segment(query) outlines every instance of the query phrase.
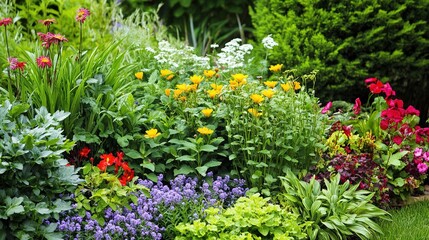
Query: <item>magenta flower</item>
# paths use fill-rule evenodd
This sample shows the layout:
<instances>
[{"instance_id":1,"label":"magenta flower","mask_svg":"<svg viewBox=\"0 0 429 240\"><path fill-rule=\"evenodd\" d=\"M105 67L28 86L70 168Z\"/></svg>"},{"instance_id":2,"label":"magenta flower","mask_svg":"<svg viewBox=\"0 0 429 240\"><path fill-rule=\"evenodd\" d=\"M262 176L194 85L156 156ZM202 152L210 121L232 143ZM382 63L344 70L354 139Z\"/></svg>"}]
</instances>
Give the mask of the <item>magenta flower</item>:
<instances>
[{"instance_id":1,"label":"magenta flower","mask_svg":"<svg viewBox=\"0 0 429 240\"><path fill-rule=\"evenodd\" d=\"M353 107L354 113L356 115L358 115L360 113L361 109L361 102L360 98L357 98L355 101L355 103Z\"/></svg>"},{"instance_id":2,"label":"magenta flower","mask_svg":"<svg viewBox=\"0 0 429 240\"><path fill-rule=\"evenodd\" d=\"M429 152L424 152L423 157L424 160L428 162L429 160Z\"/></svg>"},{"instance_id":3,"label":"magenta flower","mask_svg":"<svg viewBox=\"0 0 429 240\"><path fill-rule=\"evenodd\" d=\"M328 112L332 106L332 102L328 102L324 108L322 109L321 113L324 114Z\"/></svg>"},{"instance_id":4,"label":"magenta flower","mask_svg":"<svg viewBox=\"0 0 429 240\"><path fill-rule=\"evenodd\" d=\"M428 171L428 166L424 163L419 163L417 166L419 173L422 174L426 173L427 169Z\"/></svg>"},{"instance_id":5,"label":"magenta flower","mask_svg":"<svg viewBox=\"0 0 429 240\"><path fill-rule=\"evenodd\" d=\"M39 22L46 26L50 26L52 24L56 22L56 20L54 19L46 19L44 20L39 20Z\"/></svg>"},{"instance_id":6,"label":"magenta flower","mask_svg":"<svg viewBox=\"0 0 429 240\"><path fill-rule=\"evenodd\" d=\"M19 70L23 71L24 70L26 63L27 62L19 62L17 58L10 57L12 58L8 58L9 65L11 70L21 69Z\"/></svg>"},{"instance_id":7,"label":"magenta flower","mask_svg":"<svg viewBox=\"0 0 429 240\"><path fill-rule=\"evenodd\" d=\"M0 21L0 26L6 26L12 23L13 22L11 18L5 18L1 20Z\"/></svg>"},{"instance_id":8,"label":"magenta flower","mask_svg":"<svg viewBox=\"0 0 429 240\"><path fill-rule=\"evenodd\" d=\"M46 48L49 48L51 44L58 44L62 42L66 42L69 40L60 34L55 34L48 32L46 34L40 32L36 34L40 37L40 38L42 42L42 46Z\"/></svg>"},{"instance_id":9,"label":"magenta flower","mask_svg":"<svg viewBox=\"0 0 429 240\"><path fill-rule=\"evenodd\" d=\"M414 108L413 106L409 105L405 111L405 114L408 115L414 115L418 116L420 115L420 111Z\"/></svg>"},{"instance_id":10,"label":"magenta flower","mask_svg":"<svg viewBox=\"0 0 429 240\"><path fill-rule=\"evenodd\" d=\"M84 8L80 8L77 12L76 19L75 17L76 21L77 21L81 23L84 23L86 19L90 14L90 11L89 10Z\"/></svg>"},{"instance_id":11,"label":"magenta flower","mask_svg":"<svg viewBox=\"0 0 429 240\"><path fill-rule=\"evenodd\" d=\"M49 57L45 56L41 56L37 58L37 64L39 68L44 68L53 66L52 65L52 63Z\"/></svg>"},{"instance_id":12,"label":"magenta flower","mask_svg":"<svg viewBox=\"0 0 429 240\"><path fill-rule=\"evenodd\" d=\"M422 156L423 151L422 148L415 148L414 153L414 157L418 157Z\"/></svg>"}]
</instances>

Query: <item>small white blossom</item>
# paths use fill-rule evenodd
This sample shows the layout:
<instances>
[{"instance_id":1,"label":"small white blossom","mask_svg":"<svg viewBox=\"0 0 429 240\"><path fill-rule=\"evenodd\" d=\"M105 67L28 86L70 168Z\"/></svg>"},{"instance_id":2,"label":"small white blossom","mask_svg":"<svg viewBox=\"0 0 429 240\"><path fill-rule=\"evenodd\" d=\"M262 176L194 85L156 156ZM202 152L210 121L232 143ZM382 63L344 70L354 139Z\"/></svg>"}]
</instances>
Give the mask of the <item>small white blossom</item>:
<instances>
[{"instance_id":1,"label":"small white blossom","mask_svg":"<svg viewBox=\"0 0 429 240\"><path fill-rule=\"evenodd\" d=\"M211 44L210 47L214 49L214 48L218 48L220 46L217 44Z\"/></svg>"},{"instance_id":2,"label":"small white blossom","mask_svg":"<svg viewBox=\"0 0 429 240\"><path fill-rule=\"evenodd\" d=\"M145 50L152 53L156 53L156 52L153 48L149 47L144 48L147 49Z\"/></svg>"},{"instance_id":3,"label":"small white blossom","mask_svg":"<svg viewBox=\"0 0 429 240\"><path fill-rule=\"evenodd\" d=\"M253 45L247 44L240 45L241 39L237 38L236 38L225 44L225 47L221 49L221 52L217 54L217 63L221 66L223 66L230 69L241 68L245 66L246 60L245 55L250 54L253 49Z\"/></svg>"},{"instance_id":4,"label":"small white blossom","mask_svg":"<svg viewBox=\"0 0 429 240\"><path fill-rule=\"evenodd\" d=\"M262 40L262 44L263 44L265 48L270 49L274 48L273 47L278 45L278 43L274 41L274 40L271 36L271 34L270 34Z\"/></svg>"}]
</instances>

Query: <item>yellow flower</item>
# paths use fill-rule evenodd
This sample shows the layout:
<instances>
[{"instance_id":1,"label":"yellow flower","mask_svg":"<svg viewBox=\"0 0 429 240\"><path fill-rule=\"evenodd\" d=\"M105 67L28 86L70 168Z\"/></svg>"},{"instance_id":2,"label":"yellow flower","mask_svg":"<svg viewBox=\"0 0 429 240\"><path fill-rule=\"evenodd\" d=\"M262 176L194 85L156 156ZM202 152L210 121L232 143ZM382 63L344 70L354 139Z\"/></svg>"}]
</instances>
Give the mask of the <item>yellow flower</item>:
<instances>
[{"instance_id":1,"label":"yellow flower","mask_svg":"<svg viewBox=\"0 0 429 240\"><path fill-rule=\"evenodd\" d=\"M144 76L143 72L137 72L136 74L135 72L135 77L140 80L144 79L143 78L143 74Z\"/></svg>"},{"instance_id":2,"label":"yellow flower","mask_svg":"<svg viewBox=\"0 0 429 240\"><path fill-rule=\"evenodd\" d=\"M198 75L194 75L190 77L191 82L198 85L199 84L202 82L203 78L203 77Z\"/></svg>"},{"instance_id":3,"label":"yellow flower","mask_svg":"<svg viewBox=\"0 0 429 240\"><path fill-rule=\"evenodd\" d=\"M161 77L166 77L173 74L173 72L171 70L167 69L164 69L160 70Z\"/></svg>"},{"instance_id":4,"label":"yellow flower","mask_svg":"<svg viewBox=\"0 0 429 240\"><path fill-rule=\"evenodd\" d=\"M277 84L279 82L275 81L265 81L264 83L267 87L274 88Z\"/></svg>"},{"instance_id":5,"label":"yellow flower","mask_svg":"<svg viewBox=\"0 0 429 240\"><path fill-rule=\"evenodd\" d=\"M281 84L282 89L286 92L290 90L292 88L290 83L284 83L286 84Z\"/></svg>"},{"instance_id":6,"label":"yellow flower","mask_svg":"<svg viewBox=\"0 0 429 240\"><path fill-rule=\"evenodd\" d=\"M236 74L233 74L232 76L233 80L238 81L236 82L240 83L246 80L247 77L248 76L240 73Z\"/></svg>"},{"instance_id":7,"label":"yellow flower","mask_svg":"<svg viewBox=\"0 0 429 240\"><path fill-rule=\"evenodd\" d=\"M160 135L162 133L158 133L158 130L153 128L148 130L147 130L145 135L143 136L146 138L151 138L153 139Z\"/></svg>"},{"instance_id":8,"label":"yellow flower","mask_svg":"<svg viewBox=\"0 0 429 240\"><path fill-rule=\"evenodd\" d=\"M206 127L201 127L197 129L198 132L203 135L210 135L214 132L213 130Z\"/></svg>"},{"instance_id":9,"label":"yellow flower","mask_svg":"<svg viewBox=\"0 0 429 240\"><path fill-rule=\"evenodd\" d=\"M263 114L259 112L258 111L258 110L254 108L249 108L251 109L248 109L249 114L250 113L255 117L259 117Z\"/></svg>"},{"instance_id":10,"label":"yellow flower","mask_svg":"<svg viewBox=\"0 0 429 240\"><path fill-rule=\"evenodd\" d=\"M176 90L173 90L173 96L176 100L183 92L183 90L178 89L174 89Z\"/></svg>"},{"instance_id":11,"label":"yellow flower","mask_svg":"<svg viewBox=\"0 0 429 240\"><path fill-rule=\"evenodd\" d=\"M294 82L294 90L298 90L302 87L301 86L299 82L295 82L294 80L293 84Z\"/></svg>"},{"instance_id":12,"label":"yellow flower","mask_svg":"<svg viewBox=\"0 0 429 240\"><path fill-rule=\"evenodd\" d=\"M197 90L198 86L198 84L191 84L193 85L189 85L189 91L194 91L195 92Z\"/></svg>"},{"instance_id":13,"label":"yellow flower","mask_svg":"<svg viewBox=\"0 0 429 240\"><path fill-rule=\"evenodd\" d=\"M165 78L170 81L173 77L174 79L174 74L170 75Z\"/></svg>"},{"instance_id":14,"label":"yellow flower","mask_svg":"<svg viewBox=\"0 0 429 240\"><path fill-rule=\"evenodd\" d=\"M187 97L186 96L182 96L177 99L183 102L187 100Z\"/></svg>"},{"instance_id":15,"label":"yellow flower","mask_svg":"<svg viewBox=\"0 0 429 240\"><path fill-rule=\"evenodd\" d=\"M210 117L213 111L213 109L207 108L206 109L202 109L202 111L201 111L205 117Z\"/></svg>"},{"instance_id":16,"label":"yellow flower","mask_svg":"<svg viewBox=\"0 0 429 240\"><path fill-rule=\"evenodd\" d=\"M176 89L178 89L186 92L190 90L190 86L186 84L177 84L176 87Z\"/></svg>"},{"instance_id":17,"label":"yellow flower","mask_svg":"<svg viewBox=\"0 0 429 240\"><path fill-rule=\"evenodd\" d=\"M208 96L213 99L216 95L220 94L220 91L213 89L209 90L207 90Z\"/></svg>"},{"instance_id":18,"label":"yellow flower","mask_svg":"<svg viewBox=\"0 0 429 240\"><path fill-rule=\"evenodd\" d=\"M269 99L273 97L274 93L275 93L274 90L270 89L266 89L262 91L262 93L265 97L269 98Z\"/></svg>"},{"instance_id":19,"label":"yellow flower","mask_svg":"<svg viewBox=\"0 0 429 240\"><path fill-rule=\"evenodd\" d=\"M264 100L263 96L258 94L252 94L250 97L254 103L259 104Z\"/></svg>"},{"instance_id":20,"label":"yellow flower","mask_svg":"<svg viewBox=\"0 0 429 240\"><path fill-rule=\"evenodd\" d=\"M168 96L169 97L171 93L171 89L165 89L165 93L167 97Z\"/></svg>"},{"instance_id":21,"label":"yellow flower","mask_svg":"<svg viewBox=\"0 0 429 240\"><path fill-rule=\"evenodd\" d=\"M232 90L235 90L239 85L239 83L235 80L230 80L229 82L230 84L229 85Z\"/></svg>"},{"instance_id":22,"label":"yellow flower","mask_svg":"<svg viewBox=\"0 0 429 240\"><path fill-rule=\"evenodd\" d=\"M281 71L281 69L283 65L284 64L278 64L274 65L271 65L269 69L269 70L273 72L277 72Z\"/></svg>"},{"instance_id":23,"label":"yellow flower","mask_svg":"<svg viewBox=\"0 0 429 240\"><path fill-rule=\"evenodd\" d=\"M204 75L208 78L209 78L213 77L216 73L216 71L212 70L204 70Z\"/></svg>"},{"instance_id":24,"label":"yellow flower","mask_svg":"<svg viewBox=\"0 0 429 240\"><path fill-rule=\"evenodd\" d=\"M214 83L213 82L210 86L215 90L216 90L220 92L222 90L223 86L224 85L218 85Z\"/></svg>"}]
</instances>

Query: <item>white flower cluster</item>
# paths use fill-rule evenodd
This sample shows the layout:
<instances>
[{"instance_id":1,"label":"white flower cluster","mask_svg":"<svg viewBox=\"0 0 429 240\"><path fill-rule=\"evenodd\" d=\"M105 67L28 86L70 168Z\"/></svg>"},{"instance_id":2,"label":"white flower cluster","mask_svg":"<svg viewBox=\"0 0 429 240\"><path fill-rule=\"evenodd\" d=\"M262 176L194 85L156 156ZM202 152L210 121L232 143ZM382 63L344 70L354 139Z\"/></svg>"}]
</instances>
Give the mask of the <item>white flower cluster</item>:
<instances>
[{"instance_id":1,"label":"white flower cluster","mask_svg":"<svg viewBox=\"0 0 429 240\"><path fill-rule=\"evenodd\" d=\"M263 46L267 49L272 49L273 47L278 45L278 43L274 41L274 40L271 36L271 34L270 34L262 40L262 42Z\"/></svg>"},{"instance_id":2,"label":"white flower cluster","mask_svg":"<svg viewBox=\"0 0 429 240\"><path fill-rule=\"evenodd\" d=\"M245 66L245 55L249 54L253 49L253 45L247 44L240 45L241 39L236 38L225 44L225 47L221 49L221 52L217 54L217 61L218 65L223 66L230 69L241 68Z\"/></svg>"},{"instance_id":3,"label":"white flower cluster","mask_svg":"<svg viewBox=\"0 0 429 240\"><path fill-rule=\"evenodd\" d=\"M167 41L164 40L159 42L158 46L159 50L158 54L154 56L158 63L169 69L174 70L179 70L179 67L188 66L192 66L194 67L208 69L210 65L209 62L210 61L208 57L201 57L194 54L194 49L188 46L184 46L180 49L174 47Z\"/></svg>"}]
</instances>

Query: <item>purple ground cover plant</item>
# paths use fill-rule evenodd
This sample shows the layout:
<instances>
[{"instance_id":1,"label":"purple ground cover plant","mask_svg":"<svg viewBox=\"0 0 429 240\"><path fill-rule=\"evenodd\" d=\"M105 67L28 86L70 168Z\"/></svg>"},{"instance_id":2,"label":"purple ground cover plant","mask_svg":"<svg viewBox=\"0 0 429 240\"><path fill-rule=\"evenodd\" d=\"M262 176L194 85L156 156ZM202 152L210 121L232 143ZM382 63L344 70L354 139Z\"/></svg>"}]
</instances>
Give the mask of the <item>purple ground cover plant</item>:
<instances>
[{"instance_id":1,"label":"purple ground cover plant","mask_svg":"<svg viewBox=\"0 0 429 240\"><path fill-rule=\"evenodd\" d=\"M244 196L247 190L243 179L232 179L228 176L214 178L211 172L207 178L201 181L196 178L187 177L183 175L179 175L167 184L163 183L163 174L159 175L156 183L149 180L138 180L138 183L147 187L150 191L151 197L147 197L142 193L135 193L138 198L137 204L130 203L131 209L125 208L117 211L113 211L109 207L105 212L105 224L102 226L87 212L85 216L80 216L73 211L63 213L61 218L58 222L57 230L65 234L65 239L94 239L98 240L119 239L174 239L175 235L175 226L181 222L187 223L199 218L204 217L204 210L209 207L227 207L234 203L238 198Z\"/></svg>"}]
</instances>

